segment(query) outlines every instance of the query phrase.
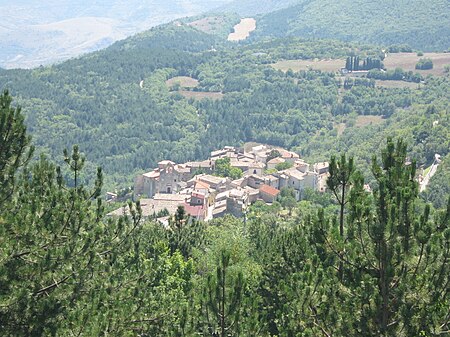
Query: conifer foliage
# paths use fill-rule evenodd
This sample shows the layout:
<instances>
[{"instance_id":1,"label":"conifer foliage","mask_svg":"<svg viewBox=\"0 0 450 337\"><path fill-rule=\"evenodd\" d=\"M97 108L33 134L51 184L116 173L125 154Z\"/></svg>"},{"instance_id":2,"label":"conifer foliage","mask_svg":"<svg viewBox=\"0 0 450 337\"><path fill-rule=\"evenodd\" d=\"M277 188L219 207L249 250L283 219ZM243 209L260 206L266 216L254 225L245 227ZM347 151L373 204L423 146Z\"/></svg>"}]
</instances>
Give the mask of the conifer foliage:
<instances>
[{"instance_id":1,"label":"conifer foliage","mask_svg":"<svg viewBox=\"0 0 450 337\"><path fill-rule=\"evenodd\" d=\"M86 185L83 178L84 157L77 146L63 154L65 169L58 167L42 155L39 160L27 163L32 150L19 109L11 108L12 99L5 92L0 98L0 138L3 151L0 155L0 334L6 336L203 336L218 337L259 336L384 336L442 336L450 332L450 198L445 209L434 209L419 199L415 162L406 161L407 145L401 140L388 139L379 159L374 157L372 162L373 192L368 192L362 175L355 166L353 159L345 156L331 158L328 201L335 197L335 204L322 208L306 200L296 203L288 189L284 190L282 200L270 206L258 202L250 209L244 221L231 217L215 219L207 224L195 221L180 207L167 225L143 219L140 202L124 205L124 217L108 219L100 196L103 177L101 168L92 187Z\"/></svg>"}]
</instances>

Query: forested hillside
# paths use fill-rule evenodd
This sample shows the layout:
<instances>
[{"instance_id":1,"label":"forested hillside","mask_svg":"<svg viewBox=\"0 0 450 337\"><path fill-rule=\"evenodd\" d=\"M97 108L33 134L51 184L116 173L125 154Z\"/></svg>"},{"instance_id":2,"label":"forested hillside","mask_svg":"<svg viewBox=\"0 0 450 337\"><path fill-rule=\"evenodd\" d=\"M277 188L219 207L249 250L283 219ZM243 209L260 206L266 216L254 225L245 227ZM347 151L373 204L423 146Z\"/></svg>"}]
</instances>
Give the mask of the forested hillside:
<instances>
[{"instance_id":1,"label":"forested hillside","mask_svg":"<svg viewBox=\"0 0 450 337\"><path fill-rule=\"evenodd\" d=\"M271 64L282 59L343 58L352 53L377 56L381 54L381 48L326 40L281 39L255 43L242 47L222 42L219 38L184 24L169 24L117 43L108 49L54 66L30 70L0 70L0 87L9 89L25 112L28 128L38 149L60 160L63 149L78 144L87 157L88 179L93 180L96 165L103 166L107 188L120 188L130 185L136 173L150 168L164 158L178 162L207 158L211 150L226 145L238 145L252 141L292 148L308 159L327 159L332 152L353 151L360 164L368 163L373 152L379 149L380 140L389 135L403 135L408 139L410 155L416 157L420 165L428 166L436 152L445 157L449 148L448 107L449 75L427 79L420 89L378 87L373 80L363 80L353 87L343 87L343 82L335 74L318 71L282 72L274 69ZM177 76L191 76L198 81L198 86L188 90L171 88L164 82ZM365 115L383 116L381 123L360 127L357 117ZM213 94L221 99L194 99ZM343 133L337 131L339 124L347 125ZM433 120L440 120L436 128L429 127Z\"/></svg>"},{"instance_id":2,"label":"forested hillside","mask_svg":"<svg viewBox=\"0 0 450 337\"><path fill-rule=\"evenodd\" d=\"M76 147L65 153L64 164L71 173L63 178L62 168L43 156L36 162L28 162L33 149L20 110L12 107L10 95L2 94L0 98L0 278L0 329L4 336L105 336L294 336L374 336L442 336L449 331L449 297L450 197L445 208L435 211L419 199L414 165L406 165L406 144L401 140L388 139L378 158L373 159L371 171L377 183L373 193L366 193L362 176L345 156L331 158L329 188L343 197L334 200L332 194L316 195L287 210L277 201L270 206L258 201L249 211L244 221L231 217L217 219L207 224L189 218L181 206L170 219L168 227L142 218L140 202L128 204L131 216L105 219L105 206L100 194L103 174L99 168L95 182L89 186L80 182L85 160ZM344 205L345 217L336 218L337 202ZM350 177L344 186L342 176Z\"/></svg>"},{"instance_id":3,"label":"forested hillside","mask_svg":"<svg viewBox=\"0 0 450 337\"><path fill-rule=\"evenodd\" d=\"M50 336L293 337L374 337L447 336L450 330L450 68L441 63L430 74L382 67L397 50L391 49L386 56L383 45L297 37L266 38L238 44L226 42L220 29L206 34L204 28L217 21L180 20L118 42L104 50L52 66L28 70L0 70L0 304L0 336ZM324 193L306 188L298 203L291 188L283 188L271 204L259 201L246 208L242 218L227 216L202 223L189 216L182 205L164 223L143 215L144 200L115 205L104 202L104 191L131 186L136 175L150 169L165 158L178 162L208 158L210 151L226 145L241 146L248 142L264 143L293 150L308 162L329 161L329 170ZM418 178L436 159L438 153L443 159L425 192L420 193ZM125 207L121 216L107 215L113 207ZM377 65L370 71L352 71L360 66ZM280 64L303 67L281 70ZM228 24L237 18L231 14L223 20ZM317 65L324 63L331 68L320 70Z\"/></svg>"},{"instance_id":4,"label":"forested hillside","mask_svg":"<svg viewBox=\"0 0 450 337\"><path fill-rule=\"evenodd\" d=\"M260 19L254 37L258 38L270 36L280 37L289 36L297 36L315 38L332 38L347 41L358 41L379 44L386 46L393 44L406 44L417 50L447 50L450 46L450 3L446 0L435 0L431 1L421 0L402 0L398 1L382 0L378 1L360 0L334 0L330 1L310 0L299 0L296 5L267 14Z\"/></svg>"},{"instance_id":5,"label":"forested hillside","mask_svg":"<svg viewBox=\"0 0 450 337\"><path fill-rule=\"evenodd\" d=\"M219 7L217 10L225 12L235 12L243 16L250 16L259 14L263 14L271 12L285 8L298 3L298 0L267 0L263 1L253 0L236 0Z\"/></svg>"}]
</instances>

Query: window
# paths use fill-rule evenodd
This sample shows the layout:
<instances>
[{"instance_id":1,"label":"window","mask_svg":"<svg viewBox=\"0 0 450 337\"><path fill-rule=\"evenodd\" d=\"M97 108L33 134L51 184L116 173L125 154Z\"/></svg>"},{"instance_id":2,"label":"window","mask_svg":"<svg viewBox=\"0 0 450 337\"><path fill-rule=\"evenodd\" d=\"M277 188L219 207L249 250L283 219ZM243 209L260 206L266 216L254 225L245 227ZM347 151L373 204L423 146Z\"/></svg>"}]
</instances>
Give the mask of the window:
<instances>
[{"instance_id":1,"label":"window","mask_svg":"<svg viewBox=\"0 0 450 337\"><path fill-rule=\"evenodd\" d=\"M257 174L257 170L255 168L253 171L253 174Z\"/></svg>"}]
</instances>

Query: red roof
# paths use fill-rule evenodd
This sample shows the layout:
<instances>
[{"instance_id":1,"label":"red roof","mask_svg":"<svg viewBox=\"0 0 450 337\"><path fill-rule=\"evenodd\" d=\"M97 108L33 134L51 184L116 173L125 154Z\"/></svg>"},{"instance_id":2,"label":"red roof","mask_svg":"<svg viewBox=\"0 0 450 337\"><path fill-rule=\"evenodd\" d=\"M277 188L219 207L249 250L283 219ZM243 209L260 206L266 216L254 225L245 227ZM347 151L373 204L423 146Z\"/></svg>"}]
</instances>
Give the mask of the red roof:
<instances>
[{"instance_id":1,"label":"red roof","mask_svg":"<svg viewBox=\"0 0 450 337\"><path fill-rule=\"evenodd\" d=\"M197 193L193 192L192 195L193 196L200 199L205 199L205 195L201 194L202 193Z\"/></svg>"},{"instance_id":2,"label":"red roof","mask_svg":"<svg viewBox=\"0 0 450 337\"><path fill-rule=\"evenodd\" d=\"M265 184L264 184L258 189L264 193L268 194L275 197L280 193L280 190L277 189Z\"/></svg>"},{"instance_id":3,"label":"red roof","mask_svg":"<svg viewBox=\"0 0 450 337\"><path fill-rule=\"evenodd\" d=\"M196 206L191 205L188 203L184 203L183 207L184 206L186 213L190 214L192 216L196 217L200 217L202 218L205 214L206 207L203 205L194 205Z\"/></svg>"},{"instance_id":4,"label":"red roof","mask_svg":"<svg viewBox=\"0 0 450 337\"><path fill-rule=\"evenodd\" d=\"M210 187L210 185L204 182L200 181L196 181L195 188L196 189L209 189Z\"/></svg>"}]
</instances>

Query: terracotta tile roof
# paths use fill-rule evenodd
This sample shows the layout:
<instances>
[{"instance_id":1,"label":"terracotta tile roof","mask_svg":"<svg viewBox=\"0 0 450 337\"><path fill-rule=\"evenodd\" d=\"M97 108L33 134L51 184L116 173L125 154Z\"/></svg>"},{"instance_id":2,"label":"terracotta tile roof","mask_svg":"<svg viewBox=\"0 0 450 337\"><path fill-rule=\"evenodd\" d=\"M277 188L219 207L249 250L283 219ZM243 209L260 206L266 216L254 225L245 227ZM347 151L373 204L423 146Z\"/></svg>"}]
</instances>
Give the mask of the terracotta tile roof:
<instances>
[{"instance_id":1,"label":"terracotta tile roof","mask_svg":"<svg viewBox=\"0 0 450 337\"><path fill-rule=\"evenodd\" d=\"M248 167L253 168L264 168L267 166L264 164L259 162L255 162L253 163Z\"/></svg>"},{"instance_id":2,"label":"terracotta tile roof","mask_svg":"<svg viewBox=\"0 0 450 337\"><path fill-rule=\"evenodd\" d=\"M283 150L285 149L280 149L279 151L281 154L282 158L295 158L297 159L301 157L296 153L291 151Z\"/></svg>"},{"instance_id":3,"label":"terracotta tile roof","mask_svg":"<svg viewBox=\"0 0 450 337\"><path fill-rule=\"evenodd\" d=\"M280 157L275 157L277 158L274 158L269 161L268 160L268 164L273 164L284 163L285 161L284 159Z\"/></svg>"},{"instance_id":4,"label":"terracotta tile roof","mask_svg":"<svg viewBox=\"0 0 450 337\"><path fill-rule=\"evenodd\" d=\"M200 193L193 192L192 195L192 196L197 198L200 199L205 199L206 196Z\"/></svg>"},{"instance_id":5,"label":"terracotta tile roof","mask_svg":"<svg viewBox=\"0 0 450 337\"><path fill-rule=\"evenodd\" d=\"M210 185L205 182L201 181L196 181L195 185L195 189L209 189L210 187Z\"/></svg>"},{"instance_id":6,"label":"terracotta tile roof","mask_svg":"<svg viewBox=\"0 0 450 337\"><path fill-rule=\"evenodd\" d=\"M262 192L270 195L276 197L280 192L279 190L270 186L263 184L260 188L259 190L262 191Z\"/></svg>"},{"instance_id":7,"label":"terracotta tile roof","mask_svg":"<svg viewBox=\"0 0 450 337\"><path fill-rule=\"evenodd\" d=\"M184 206L186 213L190 214L190 215L195 217L199 217L203 218L205 214L206 207L203 205L193 206L187 203L184 203L183 207Z\"/></svg>"}]
</instances>

